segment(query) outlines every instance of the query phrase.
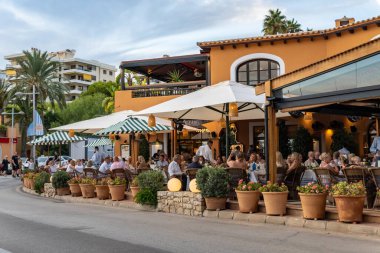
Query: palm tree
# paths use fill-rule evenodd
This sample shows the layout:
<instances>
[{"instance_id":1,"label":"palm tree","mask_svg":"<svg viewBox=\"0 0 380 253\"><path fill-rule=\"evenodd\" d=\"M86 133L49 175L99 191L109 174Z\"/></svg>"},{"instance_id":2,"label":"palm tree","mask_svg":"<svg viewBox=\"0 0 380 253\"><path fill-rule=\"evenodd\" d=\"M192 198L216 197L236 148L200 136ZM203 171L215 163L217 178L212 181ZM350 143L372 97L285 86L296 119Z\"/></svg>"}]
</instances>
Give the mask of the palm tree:
<instances>
[{"instance_id":1,"label":"palm tree","mask_svg":"<svg viewBox=\"0 0 380 253\"><path fill-rule=\"evenodd\" d=\"M285 15L283 15L279 9L274 10L270 9L269 11L269 15L266 15L264 20L263 29L264 35L274 35L286 32L286 19Z\"/></svg>"},{"instance_id":2,"label":"palm tree","mask_svg":"<svg viewBox=\"0 0 380 253\"><path fill-rule=\"evenodd\" d=\"M1 114L4 110L9 100L13 95L11 91L11 84L5 80L4 79L0 79L0 95L1 93L0 100L0 112ZM1 115L1 123L4 124L4 115Z\"/></svg>"},{"instance_id":3,"label":"palm tree","mask_svg":"<svg viewBox=\"0 0 380 253\"><path fill-rule=\"evenodd\" d=\"M286 23L286 32L289 33L294 33L302 31L301 26L294 18L290 20L287 20Z\"/></svg>"},{"instance_id":4,"label":"palm tree","mask_svg":"<svg viewBox=\"0 0 380 253\"><path fill-rule=\"evenodd\" d=\"M106 89L108 92L107 98L106 96L102 102L102 105L104 109L107 113L112 113L114 109L115 93L118 89L119 91L119 86L108 86Z\"/></svg>"},{"instance_id":5,"label":"palm tree","mask_svg":"<svg viewBox=\"0 0 380 253\"><path fill-rule=\"evenodd\" d=\"M147 79L145 76L136 74L135 72L125 69L124 72L126 84L129 86L138 85L146 85L147 81ZM116 76L116 83L120 85L121 73Z\"/></svg>"}]
</instances>

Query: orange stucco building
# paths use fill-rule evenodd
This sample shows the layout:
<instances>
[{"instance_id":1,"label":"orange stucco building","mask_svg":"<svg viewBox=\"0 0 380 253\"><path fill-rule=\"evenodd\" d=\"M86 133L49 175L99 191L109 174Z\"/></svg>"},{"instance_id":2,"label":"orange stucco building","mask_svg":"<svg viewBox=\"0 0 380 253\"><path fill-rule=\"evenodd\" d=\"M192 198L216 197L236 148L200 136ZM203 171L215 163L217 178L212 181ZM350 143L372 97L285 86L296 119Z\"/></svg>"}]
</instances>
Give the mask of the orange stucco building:
<instances>
[{"instance_id":1,"label":"orange stucco building","mask_svg":"<svg viewBox=\"0 0 380 253\"><path fill-rule=\"evenodd\" d=\"M132 110L138 111L187 93L194 89L228 80L236 81L241 83L255 86L266 81L295 71L348 50L375 39L380 36L380 16L366 20L356 22L352 19L343 18L335 21L335 27L329 29L276 35L202 42L197 43L201 50L199 56L166 57L155 59L121 62L121 70L131 70L146 76L148 80L155 79L161 81L156 84L149 84L145 86L128 86L115 94L115 111ZM312 120L301 118L296 119L291 117L285 118L290 137L294 132L298 125L304 125L312 134L316 141L315 148L321 151L328 151L331 143L331 132L326 128L322 130L313 131L313 123L320 122L327 126L334 120L341 120L347 128L355 125L358 133L356 137L360 146L360 154L364 153L364 147L368 146L367 137L373 126L373 121L365 120L353 123L347 120L345 116L341 116L321 114L314 114ZM243 144L245 151L251 145L258 147L262 141L262 135L264 128L263 120L248 120L244 121L234 122L237 128L237 140ZM179 67L190 73L194 72L194 76L188 75L182 81L187 85L182 85L178 82L172 83L164 77L165 72ZM182 93L168 92L169 90L191 89ZM168 137L169 142L173 139L173 135ZM197 78L193 77L200 72ZM172 144L171 149L176 148Z\"/></svg>"}]
</instances>

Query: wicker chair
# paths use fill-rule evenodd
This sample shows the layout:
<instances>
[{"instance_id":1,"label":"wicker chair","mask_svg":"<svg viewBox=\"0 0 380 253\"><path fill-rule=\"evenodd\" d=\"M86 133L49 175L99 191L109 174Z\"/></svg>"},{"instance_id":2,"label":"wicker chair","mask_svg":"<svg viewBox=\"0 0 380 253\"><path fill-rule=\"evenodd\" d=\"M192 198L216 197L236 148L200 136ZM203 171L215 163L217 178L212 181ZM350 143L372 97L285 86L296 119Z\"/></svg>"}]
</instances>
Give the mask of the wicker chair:
<instances>
[{"instance_id":1,"label":"wicker chair","mask_svg":"<svg viewBox=\"0 0 380 253\"><path fill-rule=\"evenodd\" d=\"M301 179L305 170L305 168L304 166L300 166L293 171L286 175L284 181L289 191L289 195L290 199L294 200L298 200L299 197L297 193L297 187L300 186L301 182Z\"/></svg>"},{"instance_id":2,"label":"wicker chair","mask_svg":"<svg viewBox=\"0 0 380 253\"><path fill-rule=\"evenodd\" d=\"M230 184L230 193L229 195L230 199L235 199L236 197L235 189L238 185L239 180L243 179L245 182L247 179L247 173L245 169L239 168L225 168L225 169L228 173L230 177L229 186Z\"/></svg>"},{"instance_id":3,"label":"wicker chair","mask_svg":"<svg viewBox=\"0 0 380 253\"><path fill-rule=\"evenodd\" d=\"M377 192L373 206L374 209L375 207L379 197L378 195L380 194L380 168L372 168L369 170L373 180L376 187L376 190Z\"/></svg>"},{"instance_id":4,"label":"wicker chair","mask_svg":"<svg viewBox=\"0 0 380 253\"><path fill-rule=\"evenodd\" d=\"M89 178L97 178L97 171L95 169L91 168L84 168L83 171L84 177Z\"/></svg>"},{"instance_id":5,"label":"wicker chair","mask_svg":"<svg viewBox=\"0 0 380 253\"><path fill-rule=\"evenodd\" d=\"M356 183L361 181L365 186L366 179L365 181L366 170L368 169L362 167L356 166L351 166L353 167L343 169L343 172L345 176L348 183Z\"/></svg>"},{"instance_id":6,"label":"wicker chair","mask_svg":"<svg viewBox=\"0 0 380 253\"><path fill-rule=\"evenodd\" d=\"M331 174L330 170L326 168L315 168L314 171L317 177L318 183L325 186L328 185L330 188L335 182L335 181Z\"/></svg>"}]
</instances>

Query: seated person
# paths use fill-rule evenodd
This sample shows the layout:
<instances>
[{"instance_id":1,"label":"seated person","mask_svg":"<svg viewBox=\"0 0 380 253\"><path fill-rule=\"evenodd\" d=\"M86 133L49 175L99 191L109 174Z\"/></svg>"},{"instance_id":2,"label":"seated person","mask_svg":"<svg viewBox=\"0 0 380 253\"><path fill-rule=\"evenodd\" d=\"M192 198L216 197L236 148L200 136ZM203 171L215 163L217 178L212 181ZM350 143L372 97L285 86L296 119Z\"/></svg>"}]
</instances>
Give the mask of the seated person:
<instances>
[{"instance_id":1,"label":"seated person","mask_svg":"<svg viewBox=\"0 0 380 253\"><path fill-rule=\"evenodd\" d=\"M58 167L53 160L50 160L49 165L48 163L49 168L49 172L52 174L54 174L56 171L57 173Z\"/></svg>"},{"instance_id":2,"label":"seated person","mask_svg":"<svg viewBox=\"0 0 380 253\"><path fill-rule=\"evenodd\" d=\"M188 164L187 168L190 169L198 169L202 168L202 166L199 162L199 160L198 156L193 156L192 161L192 162Z\"/></svg>"},{"instance_id":3,"label":"seated person","mask_svg":"<svg viewBox=\"0 0 380 253\"><path fill-rule=\"evenodd\" d=\"M84 165L83 166L83 162L80 158L76 163L75 168L76 172L80 173L81 174L83 173Z\"/></svg>"},{"instance_id":4,"label":"seated person","mask_svg":"<svg viewBox=\"0 0 380 253\"><path fill-rule=\"evenodd\" d=\"M75 168L76 164L75 165L75 160L70 160L70 161L67 166L66 171L68 173L73 173L75 172Z\"/></svg>"},{"instance_id":5,"label":"seated person","mask_svg":"<svg viewBox=\"0 0 380 253\"><path fill-rule=\"evenodd\" d=\"M137 169L140 170L145 170L150 169L150 167L148 163L147 164L144 157L140 155L139 157L138 155L137 164Z\"/></svg>"},{"instance_id":6,"label":"seated person","mask_svg":"<svg viewBox=\"0 0 380 253\"><path fill-rule=\"evenodd\" d=\"M319 165L317 161L315 159L314 153L313 151L309 151L308 154L308 158L305 162L305 164L304 162L305 167L311 168L315 168L319 167Z\"/></svg>"},{"instance_id":7,"label":"seated person","mask_svg":"<svg viewBox=\"0 0 380 253\"><path fill-rule=\"evenodd\" d=\"M86 165L86 168L96 169L97 168L93 165L93 161L91 160L89 160Z\"/></svg>"},{"instance_id":8,"label":"seated person","mask_svg":"<svg viewBox=\"0 0 380 253\"><path fill-rule=\"evenodd\" d=\"M120 168L124 169L125 167L125 165L122 160L120 160L118 156L114 156L113 162L110 168L111 171L117 169L122 169Z\"/></svg>"},{"instance_id":9,"label":"seated person","mask_svg":"<svg viewBox=\"0 0 380 253\"><path fill-rule=\"evenodd\" d=\"M109 156L105 157L105 158L103 162L99 168L99 174L101 174L105 175L110 173L111 165L112 165L111 160Z\"/></svg>"},{"instance_id":10,"label":"seated person","mask_svg":"<svg viewBox=\"0 0 380 253\"><path fill-rule=\"evenodd\" d=\"M322 152L321 159L322 160L320 166L322 168L324 168L329 169L332 173L334 175L338 175L339 173L339 169L338 167L332 159L331 155L328 153L324 152L323 154Z\"/></svg>"},{"instance_id":11,"label":"seated person","mask_svg":"<svg viewBox=\"0 0 380 253\"><path fill-rule=\"evenodd\" d=\"M242 152L238 152L236 156L236 153L234 152L232 152L229 157L227 161L227 163L228 167L233 168L238 168L247 169L247 165L246 163L244 154Z\"/></svg>"},{"instance_id":12,"label":"seated person","mask_svg":"<svg viewBox=\"0 0 380 253\"><path fill-rule=\"evenodd\" d=\"M158 161L156 163L156 167L162 169L160 168L168 167L169 165L169 163L165 160L165 156L164 154L160 154L159 157Z\"/></svg>"},{"instance_id":13,"label":"seated person","mask_svg":"<svg viewBox=\"0 0 380 253\"><path fill-rule=\"evenodd\" d=\"M180 154L179 156L178 154L173 157L173 161L169 164L168 171L169 177L172 178L179 178L182 182L182 190L186 190L187 180L187 176L181 171L180 166Z\"/></svg>"},{"instance_id":14,"label":"seated person","mask_svg":"<svg viewBox=\"0 0 380 253\"><path fill-rule=\"evenodd\" d=\"M352 165L356 166L360 166L361 164L361 158L358 156L354 156L352 159Z\"/></svg>"}]
</instances>

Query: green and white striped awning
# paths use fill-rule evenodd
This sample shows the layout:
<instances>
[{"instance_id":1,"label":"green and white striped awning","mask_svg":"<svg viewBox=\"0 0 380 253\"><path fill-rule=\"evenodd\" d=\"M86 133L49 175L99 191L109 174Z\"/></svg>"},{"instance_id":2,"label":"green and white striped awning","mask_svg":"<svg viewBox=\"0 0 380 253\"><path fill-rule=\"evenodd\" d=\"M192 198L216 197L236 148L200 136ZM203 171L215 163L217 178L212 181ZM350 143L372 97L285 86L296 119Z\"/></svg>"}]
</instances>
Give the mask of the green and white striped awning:
<instances>
[{"instance_id":1,"label":"green and white striped awning","mask_svg":"<svg viewBox=\"0 0 380 253\"><path fill-rule=\"evenodd\" d=\"M67 144L73 142L85 141L87 139L74 135L73 137L69 137L69 136L67 132L59 131L53 133L52 133L38 138L33 141L29 142L29 144L34 145L50 145L63 144Z\"/></svg>"},{"instance_id":2,"label":"green and white striped awning","mask_svg":"<svg viewBox=\"0 0 380 253\"><path fill-rule=\"evenodd\" d=\"M85 147L89 147L104 146L108 145L112 146L113 144L111 140L109 139L103 138L99 138L101 139L97 139L90 143L85 146Z\"/></svg>"},{"instance_id":3,"label":"green and white striped awning","mask_svg":"<svg viewBox=\"0 0 380 253\"><path fill-rule=\"evenodd\" d=\"M161 132L170 131L171 127L159 124L158 125L157 123L155 127L148 127L148 124L146 120L141 118L134 117L130 117L125 120L111 126L102 130L98 131L95 135L105 136L111 134L124 134L133 133L154 132Z\"/></svg>"}]
</instances>

